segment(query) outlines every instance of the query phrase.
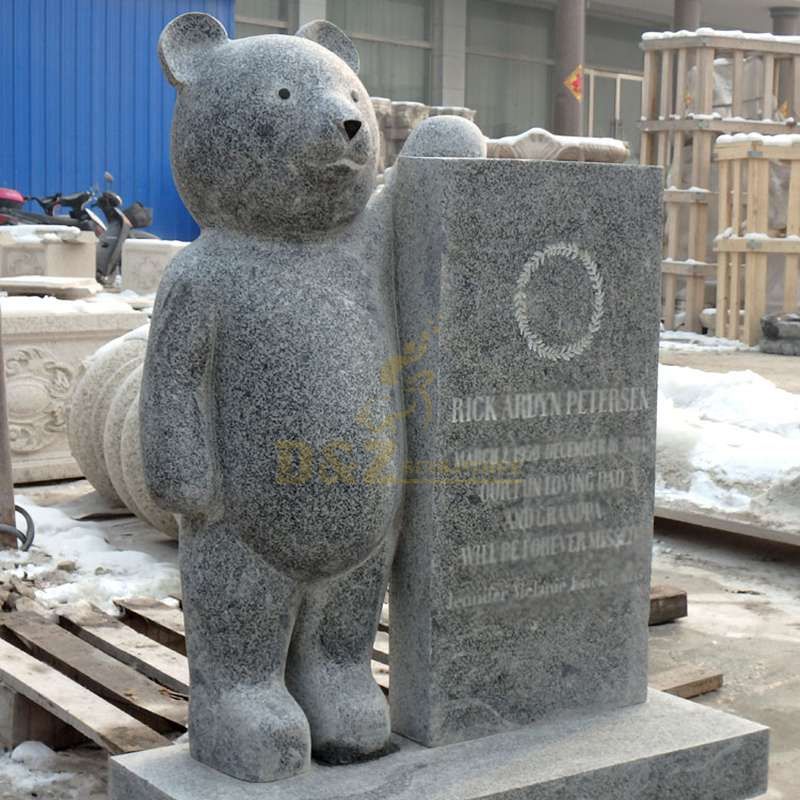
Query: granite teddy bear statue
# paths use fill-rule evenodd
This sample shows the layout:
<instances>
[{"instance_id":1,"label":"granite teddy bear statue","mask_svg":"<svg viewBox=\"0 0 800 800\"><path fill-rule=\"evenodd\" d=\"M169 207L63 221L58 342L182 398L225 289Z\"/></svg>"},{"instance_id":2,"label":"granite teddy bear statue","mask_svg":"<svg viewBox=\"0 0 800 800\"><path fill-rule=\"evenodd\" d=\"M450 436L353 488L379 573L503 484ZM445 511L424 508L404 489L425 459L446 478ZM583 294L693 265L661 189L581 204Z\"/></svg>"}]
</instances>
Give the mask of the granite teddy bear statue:
<instances>
[{"instance_id":1,"label":"granite teddy bear statue","mask_svg":"<svg viewBox=\"0 0 800 800\"><path fill-rule=\"evenodd\" d=\"M159 289L146 356L140 411L146 482L160 506L179 515L181 570L191 676L190 741L192 757L224 773L247 781L271 781L303 772L313 756L328 763L345 763L381 755L390 745L388 706L370 671L370 657L398 532L404 456L402 388L382 381L382 370L398 353L393 285L392 180L376 191L378 131L369 95L357 75L359 58L348 36L328 22L310 22L294 36L266 35L232 41L214 17L191 12L174 19L160 35L159 53L166 76L178 88L172 134L172 167L181 196L202 229L202 235L173 260ZM420 155L481 156L486 150L480 130L465 119L437 117L414 133L406 151Z\"/></svg>"}]
</instances>

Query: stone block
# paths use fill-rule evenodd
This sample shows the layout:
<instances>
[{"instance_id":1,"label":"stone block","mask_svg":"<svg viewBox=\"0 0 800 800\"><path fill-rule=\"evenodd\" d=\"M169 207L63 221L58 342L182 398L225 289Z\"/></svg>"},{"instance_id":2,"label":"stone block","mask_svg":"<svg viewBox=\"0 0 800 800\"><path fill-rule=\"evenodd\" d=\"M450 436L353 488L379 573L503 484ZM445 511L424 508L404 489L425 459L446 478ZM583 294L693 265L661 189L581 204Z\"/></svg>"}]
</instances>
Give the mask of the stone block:
<instances>
[{"instance_id":1,"label":"stone block","mask_svg":"<svg viewBox=\"0 0 800 800\"><path fill-rule=\"evenodd\" d=\"M443 745L553 718L570 709L586 712L644 702L646 691L647 623L653 505L661 222L661 172L654 168L557 162L400 158L397 168L397 276L400 333L404 351L408 450L404 528L391 582L392 729L426 745Z\"/></svg>"},{"instance_id":2,"label":"stone block","mask_svg":"<svg viewBox=\"0 0 800 800\"><path fill-rule=\"evenodd\" d=\"M65 301L52 298L11 297L0 300L10 439L14 483L21 483L79 477L83 474L71 454L66 431L66 406L85 359L105 343L146 322L145 314L131 310L127 304L115 301Z\"/></svg>"},{"instance_id":3,"label":"stone block","mask_svg":"<svg viewBox=\"0 0 800 800\"><path fill-rule=\"evenodd\" d=\"M77 300L93 298L103 287L93 278L74 278L55 276L18 276L12 277L0 278L0 290L11 296L50 296L65 300Z\"/></svg>"},{"instance_id":4,"label":"stone block","mask_svg":"<svg viewBox=\"0 0 800 800\"><path fill-rule=\"evenodd\" d=\"M67 226L51 226L21 225L0 228L0 276L8 277L37 275L82 278L94 278L96 270L96 256L97 238L94 233Z\"/></svg>"},{"instance_id":5,"label":"stone block","mask_svg":"<svg viewBox=\"0 0 800 800\"><path fill-rule=\"evenodd\" d=\"M128 239L123 246L122 259L122 289L132 291L143 295L156 293L157 289L164 271L174 256L187 246L188 242L151 239Z\"/></svg>"},{"instance_id":6,"label":"stone block","mask_svg":"<svg viewBox=\"0 0 800 800\"><path fill-rule=\"evenodd\" d=\"M376 761L332 768L314 765L308 774L268 784L250 784L232 779L192 760L185 744L110 759L110 800L353 800L651 800L746 800L766 791L768 732L764 727L681 699L654 692L647 703L588 716L569 717L549 727L532 726L476 740L430 749L396 736L397 751Z\"/></svg>"}]
</instances>

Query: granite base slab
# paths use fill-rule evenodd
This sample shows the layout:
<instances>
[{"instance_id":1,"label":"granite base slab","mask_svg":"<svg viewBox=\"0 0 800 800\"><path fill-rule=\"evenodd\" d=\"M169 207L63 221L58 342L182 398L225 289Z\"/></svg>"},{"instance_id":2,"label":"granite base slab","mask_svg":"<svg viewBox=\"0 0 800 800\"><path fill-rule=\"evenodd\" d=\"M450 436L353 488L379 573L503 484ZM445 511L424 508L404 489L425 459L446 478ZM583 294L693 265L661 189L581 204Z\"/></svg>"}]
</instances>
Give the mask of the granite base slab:
<instances>
[{"instance_id":1,"label":"granite base slab","mask_svg":"<svg viewBox=\"0 0 800 800\"><path fill-rule=\"evenodd\" d=\"M768 728L660 692L650 692L648 703L584 717L575 717L442 747L427 748L397 736L398 751L375 761L338 768L315 765L304 775L274 783L252 784L229 778L192 760L185 744L113 758L110 767L110 800L379 800L500 800L746 800L767 791Z\"/></svg>"}]
</instances>

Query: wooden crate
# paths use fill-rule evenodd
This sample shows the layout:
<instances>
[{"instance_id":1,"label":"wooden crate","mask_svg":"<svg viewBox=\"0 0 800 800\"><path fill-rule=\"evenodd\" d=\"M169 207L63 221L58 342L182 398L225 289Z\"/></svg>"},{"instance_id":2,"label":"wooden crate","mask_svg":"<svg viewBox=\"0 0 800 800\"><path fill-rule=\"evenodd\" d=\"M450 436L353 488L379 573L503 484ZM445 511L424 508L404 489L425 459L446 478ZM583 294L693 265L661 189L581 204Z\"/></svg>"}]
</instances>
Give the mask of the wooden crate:
<instances>
[{"instance_id":1,"label":"wooden crate","mask_svg":"<svg viewBox=\"0 0 800 800\"><path fill-rule=\"evenodd\" d=\"M717 298L716 335L740 340L751 346L757 344L761 337L760 322L766 310L768 256L773 253L783 257L784 265L783 311L791 311L797 308L798 278L800 274L800 137L779 136L740 140L736 137L724 137L715 145L715 157L719 164L719 202L718 237L715 244L717 255ZM771 230L769 226L770 205L776 201L770 192L770 166L777 162L786 162L790 171L785 230ZM744 307L744 324L740 325L740 310Z\"/></svg>"},{"instance_id":2,"label":"wooden crate","mask_svg":"<svg viewBox=\"0 0 800 800\"><path fill-rule=\"evenodd\" d=\"M644 71L641 131L641 164L663 166L668 181L665 193L665 255L662 266L662 318L667 329L675 328L676 295L682 282L686 289L686 329L700 333L706 281L716 275L716 266L709 251L709 204L713 197L711 169L713 144L719 135L746 132L773 134L791 132L800 113L800 43L793 37L756 36L738 37L701 30L695 34L643 39ZM719 58L729 59L732 65L732 101L729 108L714 108L714 61ZM745 64L755 57L763 62L762 79L755 96L745 97ZM691 172L684 178L684 152L691 146ZM694 92L689 91L691 70L694 74ZM747 107L756 114L748 119L743 116ZM681 244L681 232L688 234L686 247ZM773 119L780 111L783 121Z\"/></svg>"}]
</instances>

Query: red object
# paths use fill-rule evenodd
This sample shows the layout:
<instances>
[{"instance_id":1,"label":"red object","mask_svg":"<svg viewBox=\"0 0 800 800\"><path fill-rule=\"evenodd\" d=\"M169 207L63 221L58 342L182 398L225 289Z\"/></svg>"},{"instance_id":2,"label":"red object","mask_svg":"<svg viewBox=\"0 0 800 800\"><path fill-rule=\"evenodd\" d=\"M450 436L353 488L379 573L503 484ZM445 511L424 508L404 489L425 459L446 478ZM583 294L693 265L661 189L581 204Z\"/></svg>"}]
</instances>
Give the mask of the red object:
<instances>
[{"instance_id":1,"label":"red object","mask_svg":"<svg viewBox=\"0 0 800 800\"><path fill-rule=\"evenodd\" d=\"M13 208L21 208L24 203L24 196L17 191L12 189L0 187L0 207Z\"/></svg>"},{"instance_id":2,"label":"red object","mask_svg":"<svg viewBox=\"0 0 800 800\"><path fill-rule=\"evenodd\" d=\"M564 81L564 85L568 88L578 102L582 102L583 96L583 65L579 64Z\"/></svg>"}]
</instances>

